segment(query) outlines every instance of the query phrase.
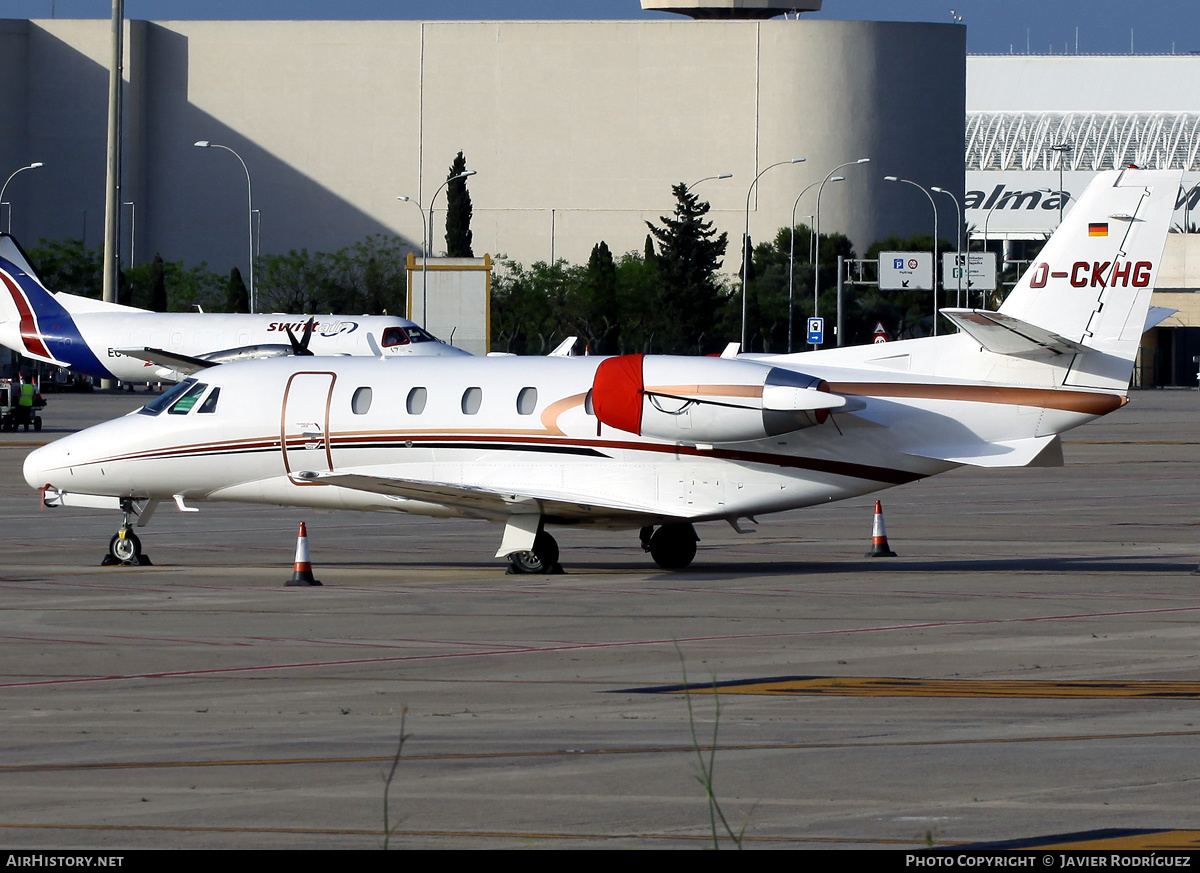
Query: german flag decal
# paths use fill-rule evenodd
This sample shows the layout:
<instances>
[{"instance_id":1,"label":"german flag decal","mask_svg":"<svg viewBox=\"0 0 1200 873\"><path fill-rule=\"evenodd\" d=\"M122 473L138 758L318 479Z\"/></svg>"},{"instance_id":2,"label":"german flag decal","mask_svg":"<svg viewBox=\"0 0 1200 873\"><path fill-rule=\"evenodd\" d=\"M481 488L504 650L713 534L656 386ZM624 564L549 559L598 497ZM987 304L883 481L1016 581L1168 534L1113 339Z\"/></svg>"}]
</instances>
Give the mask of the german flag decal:
<instances>
[{"instance_id":1,"label":"german flag decal","mask_svg":"<svg viewBox=\"0 0 1200 873\"><path fill-rule=\"evenodd\" d=\"M1109 226L1107 222L1092 222L1094 223L1089 223L1088 228L1089 237L1104 237L1108 236L1108 228Z\"/></svg>"}]
</instances>

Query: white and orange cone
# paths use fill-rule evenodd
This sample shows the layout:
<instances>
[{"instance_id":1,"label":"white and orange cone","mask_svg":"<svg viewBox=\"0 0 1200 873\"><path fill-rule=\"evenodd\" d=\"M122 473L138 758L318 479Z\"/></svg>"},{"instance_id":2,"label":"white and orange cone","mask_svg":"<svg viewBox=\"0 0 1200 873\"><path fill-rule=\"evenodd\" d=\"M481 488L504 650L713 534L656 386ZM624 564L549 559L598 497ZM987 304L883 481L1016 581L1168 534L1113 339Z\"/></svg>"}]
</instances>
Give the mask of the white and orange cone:
<instances>
[{"instance_id":1,"label":"white and orange cone","mask_svg":"<svg viewBox=\"0 0 1200 873\"><path fill-rule=\"evenodd\" d=\"M285 586L319 586L323 584L314 578L311 567L306 527L305 523L301 522L299 526L298 538L294 566L294 572L292 577Z\"/></svg>"},{"instance_id":2,"label":"white and orange cone","mask_svg":"<svg viewBox=\"0 0 1200 873\"><path fill-rule=\"evenodd\" d=\"M881 502L877 500L875 504L872 531L872 543L870 551L866 552L866 557L897 557L896 553L889 548Z\"/></svg>"}]
</instances>

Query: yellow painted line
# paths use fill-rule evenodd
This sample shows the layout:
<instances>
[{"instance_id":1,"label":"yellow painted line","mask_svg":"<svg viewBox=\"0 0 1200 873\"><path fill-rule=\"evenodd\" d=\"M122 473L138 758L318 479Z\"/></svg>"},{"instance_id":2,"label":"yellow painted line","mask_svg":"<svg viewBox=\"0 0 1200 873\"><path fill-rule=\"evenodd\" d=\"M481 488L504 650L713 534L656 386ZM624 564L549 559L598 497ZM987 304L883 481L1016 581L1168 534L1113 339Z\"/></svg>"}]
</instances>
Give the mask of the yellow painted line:
<instances>
[{"instance_id":1,"label":"yellow painted line","mask_svg":"<svg viewBox=\"0 0 1200 873\"><path fill-rule=\"evenodd\" d=\"M886 677L797 677L769 680L751 680L713 685L673 686L657 689L667 693L705 693L767 695L816 695L866 697L904 697L1103 699L1200 699L1200 682L1141 681L964 680L895 678Z\"/></svg>"},{"instance_id":2,"label":"yellow painted line","mask_svg":"<svg viewBox=\"0 0 1200 873\"><path fill-rule=\"evenodd\" d=\"M1200 730L1184 731L1136 732L1129 733L977 738L864 741L718 744L717 749L724 752L753 751L838 750L847 749L1001 745L1200 737ZM0 766L0 774L23 774L47 772L75 772L144 769L338 765L369 763L390 763L394 758L394 754L375 756L183 761L145 761L54 763ZM557 749L538 751L510 751L403 755L404 762L540 759L560 757L625 756L671 754L695 755L695 747L691 745L670 746Z\"/></svg>"},{"instance_id":3,"label":"yellow painted line","mask_svg":"<svg viewBox=\"0 0 1200 873\"><path fill-rule=\"evenodd\" d=\"M344 828L231 827L56 824L42 824L0 823L0 829L60 830L77 831L208 833L243 834L339 835L383 838L380 830ZM636 840L674 841L712 843L712 833L683 834L629 833L575 833L442 830L397 830L390 833L393 840L404 837L595 841ZM865 845L913 846L924 847L924 842L916 840L826 837L801 837L745 835L745 843L763 843ZM963 845L963 842L947 842L938 845ZM728 838L721 838L721 843L732 845Z\"/></svg>"},{"instance_id":4,"label":"yellow painted line","mask_svg":"<svg viewBox=\"0 0 1200 873\"><path fill-rule=\"evenodd\" d=\"M1180 850L1200 850L1200 831L1175 830L1150 831L1107 838L1082 840L1069 842L1051 842L1038 845L1038 848L1049 849L1149 851Z\"/></svg>"}]
</instances>

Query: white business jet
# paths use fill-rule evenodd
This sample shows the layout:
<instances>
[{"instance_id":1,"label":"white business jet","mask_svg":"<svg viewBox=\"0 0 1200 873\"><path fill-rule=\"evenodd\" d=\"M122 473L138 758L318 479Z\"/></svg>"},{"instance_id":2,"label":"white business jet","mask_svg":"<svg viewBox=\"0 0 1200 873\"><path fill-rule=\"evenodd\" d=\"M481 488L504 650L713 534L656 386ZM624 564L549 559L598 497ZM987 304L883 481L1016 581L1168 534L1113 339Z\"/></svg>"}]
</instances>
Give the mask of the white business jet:
<instances>
[{"instance_id":1,"label":"white business jet","mask_svg":"<svg viewBox=\"0 0 1200 873\"><path fill-rule=\"evenodd\" d=\"M27 483L41 491L45 505L105 508L124 512L124 523L110 544L111 559L136 563L141 548L130 524L144 525L161 503L179 507L227 501L479 518L503 525L499 551L520 572L553 570L559 551L546 527L566 524L640 530L642 544L662 568L686 568L697 551L693 523L742 519L861 495L968 465L988 467L1061 465L1061 433L1123 406L1142 330L1168 313L1147 310L1179 182L1179 173L1128 170L1102 173L1093 182L999 311L942 310L963 329L953 335L777 356L702 358L662 356L414 359L401 369L364 358L283 358L218 366L180 384L134 414L68 436L30 453L23 468Z\"/></svg>"},{"instance_id":2,"label":"white business jet","mask_svg":"<svg viewBox=\"0 0 1200 873\"><path fill-rule=\"evenodd\" d=\"M158 313L45 289L15 238L0 233L0 344L35 360L93 376L129 382L174 381L220 363L275 356L344 355L387 357L406 355L468 355L465 351L441 342L410 321L392 316L321 316L270 314Z\"/></svg>"}]
</instances>

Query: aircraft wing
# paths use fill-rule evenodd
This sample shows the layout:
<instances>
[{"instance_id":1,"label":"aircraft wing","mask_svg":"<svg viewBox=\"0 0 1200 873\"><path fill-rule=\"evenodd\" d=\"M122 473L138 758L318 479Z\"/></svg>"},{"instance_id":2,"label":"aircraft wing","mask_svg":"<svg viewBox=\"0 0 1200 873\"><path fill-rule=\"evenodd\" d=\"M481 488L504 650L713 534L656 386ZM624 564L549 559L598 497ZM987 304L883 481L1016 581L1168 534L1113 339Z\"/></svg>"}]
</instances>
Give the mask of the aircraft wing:
<instances>
[{"instance_id":1,"label":"aircraft wing","mask_svg":"<svg viewBox=\"0 0 1200 873\"><path fill-rule=\"evenodd\" d=\"M191 375L204 369L215 366L214 362L194 357L168 351L146 347L138 348L114 349L114 353L138 359L173 370L183 375Z\"/></svg>"},{"instance_id":2,"label":"aircraft wing","mask_svg":"<svg viewBox=\"0 0 1200 873\"><path fill-rule=\"evenodd\" d=\"M550 491L527 492L364 474L304 471L295 473L295 477L303 480L449 507L475 517L503 520L515 515L535 514L553 517L575 519L594 519L598 517L625 517L631 520L664 517L655 505L618 502L606 499L602 502L583 502L575 495Z\"/></svg>"},{"instance_id":3,"label":"aircraft wing","mask_svg":"<svg viewBox=\"0 0 1200 873\"><path fill-rule=\"evenodd\" d=\"M1064 464L1061 441L1057 434L1016 440L987 442L983 441L962 445L932 447L918 451L910 450L906 454L965 465L983 467L1058 467Z\"/></svg>"}]
</instances>

